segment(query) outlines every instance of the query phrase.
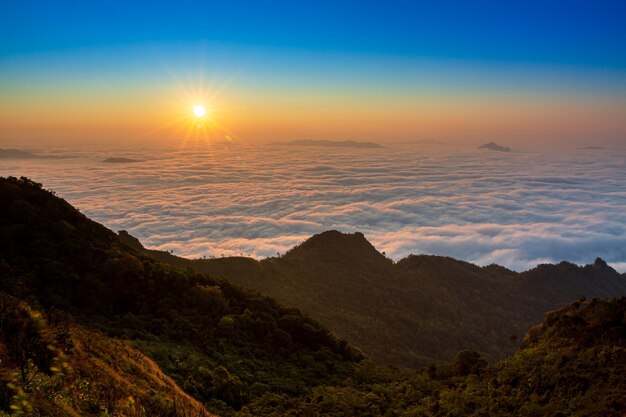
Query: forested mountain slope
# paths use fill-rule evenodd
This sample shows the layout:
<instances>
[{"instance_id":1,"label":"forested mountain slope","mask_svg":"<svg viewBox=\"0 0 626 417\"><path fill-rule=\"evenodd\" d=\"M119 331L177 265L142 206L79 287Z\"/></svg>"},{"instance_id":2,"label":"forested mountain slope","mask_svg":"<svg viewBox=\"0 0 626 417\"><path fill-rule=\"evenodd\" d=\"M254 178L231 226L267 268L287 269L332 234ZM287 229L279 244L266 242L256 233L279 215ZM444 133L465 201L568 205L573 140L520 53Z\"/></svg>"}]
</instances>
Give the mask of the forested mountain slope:
<instances>
[{"instance_id":1,"label":"forested mountain slope","mask_svg":"<svg viewBox=\"0 0 626 417\"><path fill-rule=\"evenodd\" d=\"M242 257L189 260L163 252L143 249L139 241L124 232L119 233L123 241L146 254L169 264L219 276L239 285L270 295L286 305L296 306L373 357L387 363L405 366L424 366L430 363L448 359L461 349L472 349L492 360L511 354L518 345L519 338L549 310L555 309L582 298L626 296L626 276L618 273L600 259L583 268L566 262L555 265L541 265L529 271L518 273L496 265L481 267L446 257L422 255L410 256L394 263L376 250L361 233L347 234L329 231L314 236L281 256L258 261Z\"/></svg>"},{"instance_id":2,"label":"forested mountain slope","mask_svg":"<svg viewBox=\"0 0 626 417\"><path fill-rule=\"evenodd\" d=\"M476 352L462 350L448 361L423 369L401 369L378 365L294 309L283 307L269 298L241 290L228 282L161 264L122 244L117 235L85 217L65 202L27 179L0 179L0 414L43 416L209 416L330 416L533 416L622 416L626 409L626 299L580 301L546 315L542 323L531 330L514 356L489 366ZM446 258L412 257L395 265L374 251L361 235L342 235L335 232L317 237L281 258L282 265L272 260L259 263L248 260L225 259L215 264L228 270L234 266L249 270L248 279L262 278L265 268L292 268L300 274L302 259L328 257L327 271L337 271L347 254L345 242L360 245L359 253L371 274L362 278L376 289L381 288L380 273L402 267L406 272L388 275L389 285L404 285L402 280L419 281L415 271L435 273L443 262L446 271L440 288L427 278L427 285L445 294L446 285L465 280L470 271L487 287L507 275L512 293L521 284L541 287L560 280L540 280L541 268L526 276L494 267L482 268ZM554 267L586 285L589 275L620 277L599 261L591 267L579 268L568 265ZM400 297L397 306L408 310L410 306ZM336 283L338 288L349 288L349 281ZM484 306L497 302L486 296ZM187 261L171 258L185 266ZM432 321L438 316L429 312Z\"/></svg>"},{"instance_id":3,"label":"forested mountain slope","mask_svg":"<svg viewBox=\"0 0 626 417\"><path fill-rule=\"evenodd\" d=\"M337 383L352 375L355 364L363 358L359 352L295 309L283 307L270 298L246 292L231 284L189 271L182 272L143 256L121 243L116 234L88 219L68 204L27 179L0 178L0 289L6 296L27 304L29 309L51 313L62 311L80 326L126 340L153 359L184 390L209 406L211 410L226 414L269 392L295 396L316 385ZM4 347L18 356L24 349L17 345L6 342ZM33 358L47 358L37 354L38 349L33 348Z\"/></svg>"},{"instance_id":4,"label":"forested mountain slope","mask_svg":"<svg viewBox=\"0 0 626 417\"><path fill-rule=\"evenodd\" d=\"M555 416L622 417L626 411L626 298L610 300L596 300L575 303L546 315L542 323L534 328L524 339L522 347L511 357L489 366L472 351L460 351L452 361L419 372L386 370L367 363L361 364L351 384L339 387L318 387L311 391L306 409L314 416L394 416L403 417L426 416L488 416L492 417L525 416ZM261 415L277 417L283 415L268 407L261 409Z\"/></svg>"}]
</instances>

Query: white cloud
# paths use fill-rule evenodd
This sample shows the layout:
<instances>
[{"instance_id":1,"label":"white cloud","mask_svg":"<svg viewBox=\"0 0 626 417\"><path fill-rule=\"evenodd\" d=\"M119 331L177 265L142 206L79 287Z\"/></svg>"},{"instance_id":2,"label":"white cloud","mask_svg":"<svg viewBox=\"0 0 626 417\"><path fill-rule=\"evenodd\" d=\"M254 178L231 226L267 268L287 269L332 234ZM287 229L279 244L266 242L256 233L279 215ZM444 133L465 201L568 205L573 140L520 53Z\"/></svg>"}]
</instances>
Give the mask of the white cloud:
<instances>
[{"instance_id":1,"label":"white cloud","mask_svg":"<svg viewBox=\"0 0 626 417\"><path fill-rule=\"evenodd\" d=\"M482 264L495 262L517 270L527 269L539 263L565 260L587 264L599 256L623 272L626 266L626 151L576 151L565 154L496 153L437 147L393 147L371 150L303 149L248 147L228 150L207 148L177 149L123 150L124 155L144 160L140 163L113 166L98 161L123 152L105 148L90 150L91 159L16 161L0 160L0 175L26 175L52 189L90 217L115 230L126 229L149 247L172 250L177 254L192 257L249 254L259 258L283 252L313 234L330 229L363 232L378 249L397 259L412 253L441 254Z\"/></svg>"}]
</instances>

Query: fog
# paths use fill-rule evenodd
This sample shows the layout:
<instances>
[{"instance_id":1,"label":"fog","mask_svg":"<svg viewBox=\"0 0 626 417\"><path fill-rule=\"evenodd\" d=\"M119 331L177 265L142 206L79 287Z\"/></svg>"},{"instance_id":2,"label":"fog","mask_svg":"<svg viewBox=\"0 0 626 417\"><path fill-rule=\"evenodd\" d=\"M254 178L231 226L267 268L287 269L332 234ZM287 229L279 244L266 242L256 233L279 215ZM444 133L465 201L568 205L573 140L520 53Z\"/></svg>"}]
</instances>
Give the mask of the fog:
<instances>
[{"instance_id":1,"label":"fog","mask_svg":"<svg viewBox=\"0 0 626 417\"><path fill-rule=\"evenodd\" d=\"M412 253L446 255L484 265L496 263L521 271L541 263L565 260L581 264L592 262L598 255L619 270L626 271L626 150L570 148L560 152L499 152L479 150L474 147L430 144L390 145L380 149L305 148L260 146L235 146L228 148L197 144L193 146L124 147L107 145L84 147L41 147L31 150L42 155L73 156L66 159L0 159L0 175L27 176L53 190L91 218L114 230L126 229L148 247L167 250L186 257L245 255L261 258L281 253L316 233L331 229L362 232L377 248L396 260ZM102 162L109 157L128 158L140 161L114 164Z\"/></svg>"}]
</instances>

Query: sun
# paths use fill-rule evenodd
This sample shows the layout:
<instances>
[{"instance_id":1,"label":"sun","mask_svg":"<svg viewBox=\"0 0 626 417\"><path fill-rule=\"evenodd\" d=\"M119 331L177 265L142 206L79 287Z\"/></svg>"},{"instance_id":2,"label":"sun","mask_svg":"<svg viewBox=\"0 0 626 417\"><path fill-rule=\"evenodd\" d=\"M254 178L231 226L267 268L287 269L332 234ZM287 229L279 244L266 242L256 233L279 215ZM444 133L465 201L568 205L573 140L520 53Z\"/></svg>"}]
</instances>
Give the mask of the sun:
<instances>
[{"instance_id":1,"label":"sun","mask_svg":"<svg viewBox=\"0 0 626 417\"><path fill-rule=\"evenodd\" d=\"M196 117L200 118L205 116L206 114L206 110L204 106L199 104L193 107L193 113Z\"/></svg>"},{"instance_id":2,"label":"sun","mask_svg":"<svg viewBox=\"0 0 626 417\"><path fill-rule=\"evenodd\" d=\"M237 139L237 135L224 126L219 119L225 108L221 104L218 95L222 88L218 86L204 87L202 80L193 85L187 85L175 79L177 88L175 95L171 100L173 113L171 119L162 126L153 130L170 130L173 136L181 139L181 147L197 144L203 144L210 145L214 142L224 142L226 137L229 143Z\"/></svg>"}]
</instances>

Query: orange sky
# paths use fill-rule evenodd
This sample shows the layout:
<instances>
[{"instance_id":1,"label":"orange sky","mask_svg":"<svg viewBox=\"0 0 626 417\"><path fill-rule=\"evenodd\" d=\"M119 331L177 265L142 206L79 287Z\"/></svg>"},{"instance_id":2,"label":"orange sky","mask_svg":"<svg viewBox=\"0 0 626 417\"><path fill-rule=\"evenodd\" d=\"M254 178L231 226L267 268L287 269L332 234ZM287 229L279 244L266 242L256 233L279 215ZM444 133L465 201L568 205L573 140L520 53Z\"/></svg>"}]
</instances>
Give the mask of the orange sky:
<instances>
[{"instance_id":1,"label":"orange sky","mask_svg":"<svg viewBox=\"0 0 626 417\"><path fill-rule=\"evenodd\" d=\"M275 51L257 58L246 50L236 57L210 52L190 53L191 58L172 58L173 51L166 49L156 58L144 48L117 49L105 54L88 51L41 55L36 54L0 63L0 73L5 75L0 82L0 143L32 143L44 141L131 141L152 140L177 141L196 136L218 141L228 137L248 143L301 139L360 140L384 143L429 140L471 144L494 140L507 144L570 144L577 145L626 143L626 103L624 75L619 71L588 70L575 67L482 64L470 62L426 61L387 57L383 62L375 56L314 55L285 51ZM193 119L192 108L195 103L203 103L211 111L201 129L193 128L199 120Z\"/></svg>"},{"instance_id":2,"label":"orange sky","mask_svg":"<svg viewBox=\"0 0 626 417\"><path fill-rule=\"evenodd\" d=\"M604 139L607 143L626 137L626 103L597 98L573 99L537 97L514 98L502 97L434 97L395 99L389 97L301 96L270 97L249 92L218 100L216 104L205 101L169 102L157 94L132 95L121 98L115 95L55 96L24 97L0 103L0 139L21 141L58 140L105 140L110 139L139 140L144 139L179 140L188 135L197 135L207 129L213 141L229 136L249 143L306 138L341 140L371 140L381 142L421 140L435 140L471 143L495 139L506 142L553 140L557 142L586 143ZM203 120L204 129L189 128L197 124L191 109L195 102L201 102L208 107L210 121Z\"/></svg>"}]
</instances>

